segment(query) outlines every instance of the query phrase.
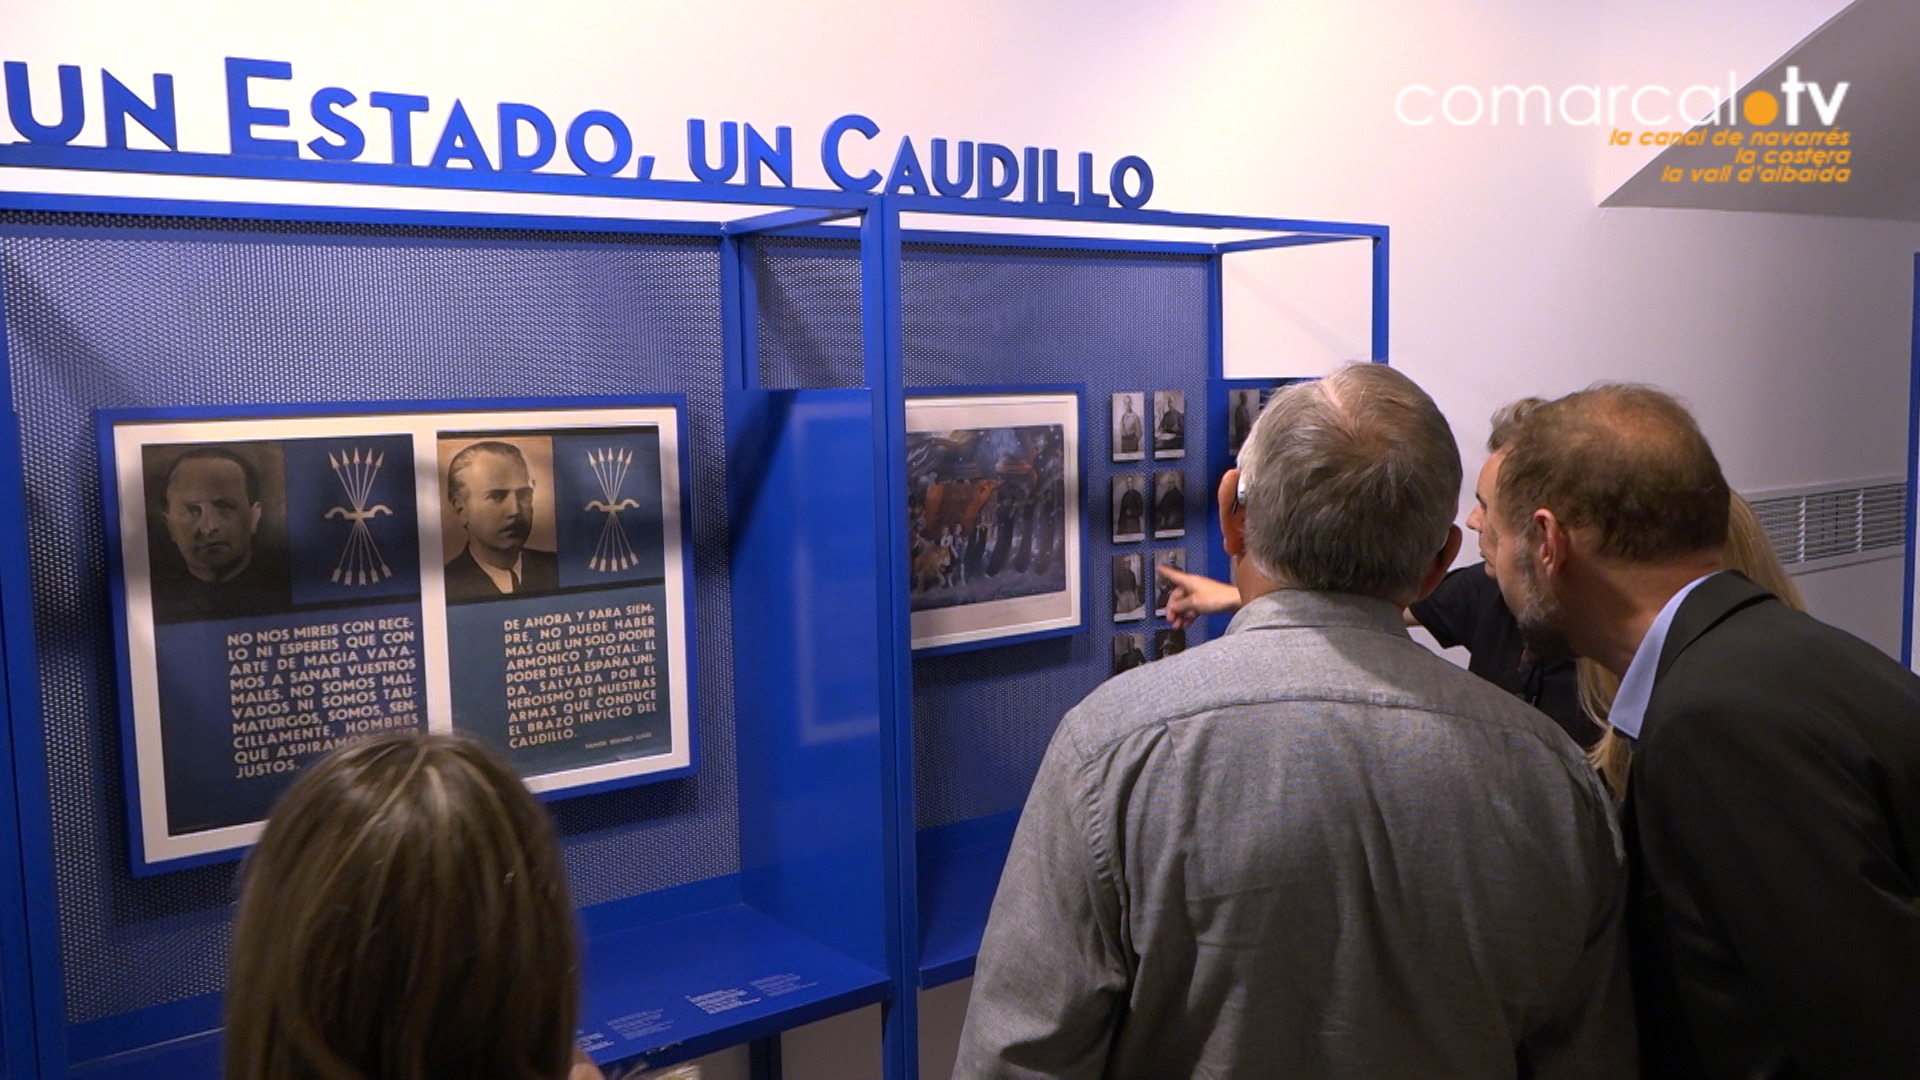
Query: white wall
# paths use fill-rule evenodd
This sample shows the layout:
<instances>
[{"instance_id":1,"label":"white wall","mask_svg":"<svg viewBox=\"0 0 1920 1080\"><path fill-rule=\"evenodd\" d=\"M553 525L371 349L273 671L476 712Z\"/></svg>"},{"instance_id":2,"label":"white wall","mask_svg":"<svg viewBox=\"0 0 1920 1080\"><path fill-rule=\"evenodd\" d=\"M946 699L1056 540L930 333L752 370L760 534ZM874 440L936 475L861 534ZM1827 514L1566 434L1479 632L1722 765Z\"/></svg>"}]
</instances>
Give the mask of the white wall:
<instances>
[{"instance_id":1,"label":"white wall","mask_svg":"<svg viewBox=\"0 0 1920 1080\"><path fill-rule=\"evenodd\" d=\"M1157 172L1156 208L1375 221L1393 227L1392 359L1432 391L1457 427L1473 477L1489 411L1518 394L1555 394L1604 378L1655 381L1691 401L1737 489L1764 489L1905 473L1912 260L1920 226L1870 221L1595 207L1637 163L1608 156L1604 128L1404 126L1392 111L1402 86L1720 81L1770 62L1843 5L1837 0L1704 0L1686 5L1627 0L1605 7L1506 0L1346 0L1083 4L1051 0L915 6L880 2L530 5L419 0L373 3L105 3L13 5L0 18L7 57L28 60L50 94L54 63L106 64L126 78L166 69L181 77L183 142L224 150L218 64L224 54L290 59L305 92L324 85L430 93L436 105L420 129L435 132L451 99L535 101L557 116L596 106L620 112L670 175L682 176L687 116L794 125L802 184L823 187L815 145L827 120L847 110L868 112L885 134L860 164L884 168L897 135L978 139L1147 157ZM1898 645L1898 563L1803 578L1817 613L1878 643ZM859 1078L878 1071L839 1026L789 1039L789 1075ZM0 182L160 191L156 181L13 177ZM1336 353L1360 349L1350 313L1308 335ZM1239 370L1279 369L1299 357L1253 355L1258 341L1235 346ZM929 1001L931 1031L951 1029L961 1002L952 990ZM430 194L439 205L483 202Z\"/></svg>"}]
</instances>

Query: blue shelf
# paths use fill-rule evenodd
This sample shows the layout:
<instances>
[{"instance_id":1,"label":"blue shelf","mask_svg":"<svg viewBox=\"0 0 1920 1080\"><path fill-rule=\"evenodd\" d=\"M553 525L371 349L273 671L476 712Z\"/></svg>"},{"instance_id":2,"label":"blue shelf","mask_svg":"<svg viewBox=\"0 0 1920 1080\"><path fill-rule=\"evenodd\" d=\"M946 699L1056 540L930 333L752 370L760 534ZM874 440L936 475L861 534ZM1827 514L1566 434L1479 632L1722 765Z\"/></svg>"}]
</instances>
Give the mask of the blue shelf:
<instances>
[{"instance_id":1,"label":"blue shelf","mask_svg":"<svg viewBox=\"0 0 1920 1080\"><path fill-rule=\"evenodd\" d=\"M583 948L581 1037L590 1055L601 1065L644 1060L649 1067L672 1064L888 999L889 977L742 903L591 938Z\"/></svg>"},{"instance_id":2,"label":"blue shelf","mask_svg":"<svg viewBox=\"0 0 1920 1080\"><path fill-rule=\"evenodd\" d=\"M917 838L920 914L919 987L926 989L971 976L991 906L1010 847L1018 810L919 832Z\"/></svg>"}]
</instances>

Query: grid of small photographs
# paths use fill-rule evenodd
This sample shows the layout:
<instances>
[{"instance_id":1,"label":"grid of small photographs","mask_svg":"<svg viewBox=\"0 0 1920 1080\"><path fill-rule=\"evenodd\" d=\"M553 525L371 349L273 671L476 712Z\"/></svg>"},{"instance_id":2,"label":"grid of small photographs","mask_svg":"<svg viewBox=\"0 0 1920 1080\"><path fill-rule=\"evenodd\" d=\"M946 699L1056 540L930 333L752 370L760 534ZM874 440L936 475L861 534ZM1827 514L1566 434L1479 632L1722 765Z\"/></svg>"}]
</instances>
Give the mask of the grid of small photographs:
<instances>
[{"instance_id":1,"label":"grid of small photographs","mask_svg":"<svg viewBox=\"0 0 1920 1080\"><path fill-rule=\"evenodd\" d=\"M1112 475L1109 493L1110 538L1114 546L1183 540L1187 537L1189 479L1183 468L1187 454L1187 394L1179 389L1113 392L1110 409L1110 460L1117 464L1167 462L1170 466ZM1186 631L1152 626L1149 620L1165 620L1174 585L1159 572L1162 566L1185 571L1188 557L1183 546L1155 550L1145 546L1137 550L1116 552L1111 559L1111 616L1113 624L1135 624L1112 637L1112 671L1116 674L1185 650ZM1250 415L1258 415L1258 391L1248 405Z\"/></svg>"}]
</instances>

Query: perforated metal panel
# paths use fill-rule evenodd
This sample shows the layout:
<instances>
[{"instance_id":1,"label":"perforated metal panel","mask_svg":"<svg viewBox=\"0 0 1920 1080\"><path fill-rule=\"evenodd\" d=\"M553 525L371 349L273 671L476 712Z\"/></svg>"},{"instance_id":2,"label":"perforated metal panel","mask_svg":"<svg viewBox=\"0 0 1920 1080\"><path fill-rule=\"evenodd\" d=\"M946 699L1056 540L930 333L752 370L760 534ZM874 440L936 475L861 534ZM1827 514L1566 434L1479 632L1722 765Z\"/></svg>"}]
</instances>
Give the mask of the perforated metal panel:
<instances>
[{"instance_id":1,"label":"perforated metal panel","mask_svg":"<svg viewBox=\"0 0 1920 1080\"><path fill-rule=\"evenodd\" d=\"M914 730L918 828L936 827L1022 806L1044 750L1061 716L1110 674L1113 635L1167 629L1162 620L1116 624L1111 621L1112 555L1184 549L1188 567L1203 567L1213 477L1206 475L1207 265L1205 258L1122 252L1088 252L909 244L902 250L903 348L907 387L1084 383L1082 430L1090 634L914 660ZM1111 464L1108 403L1115 392L1181 390L1187 395L1187 458ZM1123 473L1146 477L1165 469L1179 469L1186 475L1187 535L1182 539L1114 545L1110 541L1110 479ZM1199 626L1188 630L1188 647L1201 642Z\"/></svg>"},{"instance_id":2,"label":"perforated metal panel","mask_svg":"<svg viewBox=\"0 0 1920 1080\"><path fill-rule=\"evenodd\" d=\"M810 240L771 236L752 239L747 249L747 272L751 274L758 300L757 351L761 386L768 389L855 388L865 384L861 298L861 270L858 241Z\"/></svg>"},{"instance_id":3,"label":"perforated metal panel","mask_svg":"<svg viewBox=\"0 0 1920 1080\"><path fill-rule=\"evenodd\" d=\"M68 1021L86 1021L221 988L235 872L231 864L136 880L130 876L100 494L90 415L93 408L686 392L690 409L701 772L696 778L555 802L575 899L584 906L736 871L739 865L727 549L717 242L707 239L34 215L0 216L12 396L22 422L40 682L50 777Z\"/></svg>"}]
</instances>

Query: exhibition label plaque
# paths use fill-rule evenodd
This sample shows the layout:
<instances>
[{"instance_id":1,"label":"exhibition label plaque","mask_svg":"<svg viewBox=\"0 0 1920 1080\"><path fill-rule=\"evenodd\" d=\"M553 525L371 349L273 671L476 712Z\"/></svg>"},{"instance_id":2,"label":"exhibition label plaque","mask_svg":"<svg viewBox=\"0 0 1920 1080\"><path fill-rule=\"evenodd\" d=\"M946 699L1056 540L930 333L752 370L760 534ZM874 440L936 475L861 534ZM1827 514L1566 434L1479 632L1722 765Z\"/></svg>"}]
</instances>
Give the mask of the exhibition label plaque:
<instances>
[{"instance_id":1,"label":"exhibition label plaque","mask_svg":"<svg viewBox=\"0 0 1920 1080\"><path fill-rule=\"evenodd\" d=\"M538 792L684 775L693 766L681 407L597 403L481 412L397 412L283 416L102 412L99 421L119 584L115 592L137 866L228 852L253 842L272 803L304 765L352 738L395 728L465 732L492 743Z\"/></svg>"}]
</instances>

